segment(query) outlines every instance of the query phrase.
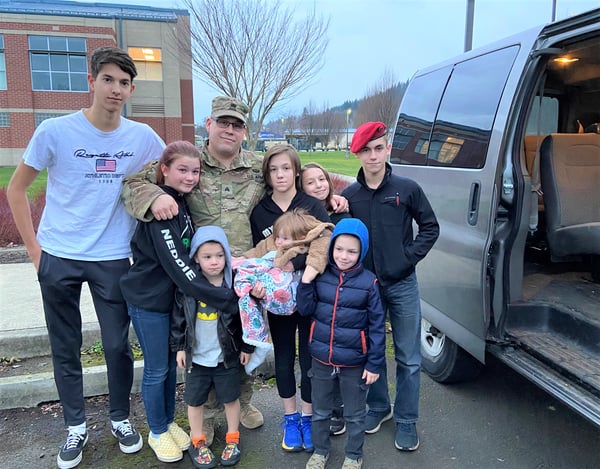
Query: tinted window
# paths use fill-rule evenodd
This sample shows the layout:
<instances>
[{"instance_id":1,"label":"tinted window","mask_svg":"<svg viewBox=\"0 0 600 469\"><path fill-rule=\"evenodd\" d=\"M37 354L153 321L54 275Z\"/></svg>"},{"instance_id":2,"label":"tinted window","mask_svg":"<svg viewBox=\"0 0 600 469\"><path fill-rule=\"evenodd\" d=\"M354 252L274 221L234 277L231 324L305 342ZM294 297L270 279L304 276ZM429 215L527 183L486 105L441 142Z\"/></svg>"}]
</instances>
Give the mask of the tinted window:
<instances>
[{"instance_id":1,"label":"tinted window","mask_svg":"<svg viewBox=\"0 0 600 469\"><path fill-rule=\"evenodd\" d=\"M429 165L471 168L481 168L484 164L495 115L510 71L518 50L517 45L462 62L455 66L443 96L434 126L427 156Z\"/></svg>"},{"instance_id":2,"label":"tinted window","mask_svg":"<svg viewBox=\"0 0 600 469\"><path fill-rule=\"evenodd\" d=\"M439 102L452 67L448 67L414 78L411 82L401 102L400 113L393 138L390 162L394 164L426 164L426 158L430 135Z\"/></svg>"}]
</instances>

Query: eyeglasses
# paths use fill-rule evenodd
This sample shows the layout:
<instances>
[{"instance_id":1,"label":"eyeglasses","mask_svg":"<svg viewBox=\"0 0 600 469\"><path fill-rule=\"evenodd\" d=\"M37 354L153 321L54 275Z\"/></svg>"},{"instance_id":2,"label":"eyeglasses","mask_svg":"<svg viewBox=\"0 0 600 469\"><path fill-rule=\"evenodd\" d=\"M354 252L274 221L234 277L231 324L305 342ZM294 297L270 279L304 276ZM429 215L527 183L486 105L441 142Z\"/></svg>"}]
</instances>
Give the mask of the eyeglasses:
<instances>
[{"instance_id":1,"label":"eyeglasses","mask_svg":"<svg viewBox=\"0 0 600 469\"><path fill-rule=\"evenodd\" d=\"M238 121L231 121L226 119L216 118L218 119L214 119L218 127L222 129L226 129L231 125L233 129L234 130L238 131L242 131L246 128L246 124L243 123Z\"/></svg>"}]
</instances>

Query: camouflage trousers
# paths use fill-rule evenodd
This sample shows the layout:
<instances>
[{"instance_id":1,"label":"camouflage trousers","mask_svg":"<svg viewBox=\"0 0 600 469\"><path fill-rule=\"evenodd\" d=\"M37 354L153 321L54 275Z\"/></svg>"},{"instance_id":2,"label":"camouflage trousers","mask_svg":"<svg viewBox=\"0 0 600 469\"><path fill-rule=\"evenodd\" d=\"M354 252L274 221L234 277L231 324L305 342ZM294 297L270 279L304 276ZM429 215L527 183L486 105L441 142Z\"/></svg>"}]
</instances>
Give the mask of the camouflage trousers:
<instances>
[{"instance_id":1,"label":"camouflage trousers","mask_svg":"<svg viewBox=\"0 0 600 469\"><path fill-rule=\"evenodd\" d=\"M253 377L249 375L245 372L244 367L240 367L240 405L242 409L251 403L253 392ZM224 411L224 406L217 401L215 389L213 388L209 391L208 399L204 405L204 419L206 420L213 419Z\"/></svg>"}]
</instances>

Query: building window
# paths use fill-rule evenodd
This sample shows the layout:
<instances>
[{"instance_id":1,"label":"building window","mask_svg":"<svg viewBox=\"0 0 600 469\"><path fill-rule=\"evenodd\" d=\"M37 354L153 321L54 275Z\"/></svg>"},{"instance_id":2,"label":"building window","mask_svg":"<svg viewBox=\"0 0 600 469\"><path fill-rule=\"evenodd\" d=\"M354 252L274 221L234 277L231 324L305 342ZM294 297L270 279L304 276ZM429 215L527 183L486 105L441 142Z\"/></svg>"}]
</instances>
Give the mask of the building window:
<instances>
[{"instance_id":1,"label":"building window","mask_svg":"<svg viewBox=\"0 0 600 469\"><path fill-rule=\"evenodd\" d=\"M144 48L129 47L128 52L134 61L138 74L135 80L156 81L162 81L162 56L161 49L157 48L142 47Z\"/></svg>"},{"instance_id":2,"label":"building window","mask_svg":"<svg viewBox=\"0 0 600 469\"><path fill-rule=\"evenodd\" d=\"M0 128L3 127L10 127L10 114L7 112L0 112Z\"/></svg>"},{"instance_id":3,"label":"building window","mask_svg":"<svg viewBox=\"0 0 600 469\"><path fill-rule=\"evenodd\" d=\"M7 88L6 68L5 59L4 40L3 35L0 35L0 90L6 90Z\"/></svg>"},{"instance_id":4,"label":"building window","mask_svg":"<svg viewBox=\"0 0 600 469\"><path fill-rule=\"evenodd\" d=\"M58 117L59 117L66 114L62 113L47 113L35 112L34 115L34 124L36 128L40 125L40 123L47 119Z\"/></svg>"},{"instance_id":5,"label":"building window","mask_svg":"<svg viewBox=\"0 0 600 469\"><path fill-rule=\"evenodd\" d=\"M29 36L29 44L32 86L33 90L69 91L88 92L87 73L86 40L82 38L54 36Z\"/></svg>"}]
</instances>

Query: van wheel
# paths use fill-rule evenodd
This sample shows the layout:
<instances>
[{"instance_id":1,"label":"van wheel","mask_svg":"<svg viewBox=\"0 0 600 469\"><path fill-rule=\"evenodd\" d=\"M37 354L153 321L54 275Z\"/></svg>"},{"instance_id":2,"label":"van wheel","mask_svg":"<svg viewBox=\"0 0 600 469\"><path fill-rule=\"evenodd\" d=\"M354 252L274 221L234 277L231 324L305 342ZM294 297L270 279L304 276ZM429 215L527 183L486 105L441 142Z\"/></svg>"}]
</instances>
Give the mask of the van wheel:
<instances>
[{"instance_id":1,"label":"van wheel","mask_svg":"<svg viewBox=\"0 0 600 469\"><path fill-rule=\"evenodd\" d=\"M422 319L421 326L421 339L422 369L434 380L441 383L451 383L471 380L477 377L481 370L483 365L430 323L426 319Z\"/></svg>"}]
</instances>

